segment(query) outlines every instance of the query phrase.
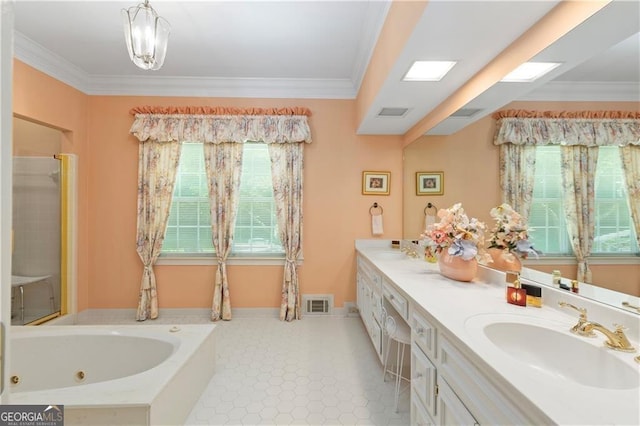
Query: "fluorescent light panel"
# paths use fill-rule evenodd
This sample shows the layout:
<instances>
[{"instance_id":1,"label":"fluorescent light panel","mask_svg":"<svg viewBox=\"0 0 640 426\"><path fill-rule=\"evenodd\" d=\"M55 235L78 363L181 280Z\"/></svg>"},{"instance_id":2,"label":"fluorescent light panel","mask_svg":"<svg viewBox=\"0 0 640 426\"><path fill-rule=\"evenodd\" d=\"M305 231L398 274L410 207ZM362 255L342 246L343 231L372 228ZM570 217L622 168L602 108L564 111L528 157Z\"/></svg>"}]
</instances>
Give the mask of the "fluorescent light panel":
<instances>
[{"instance_id":1,"label":"fluorescent light panel","mask_svg":"<svg viewBox=\"0 0 640 426\"><path fill-rule=\"evenodd\" d=\"M404 76L403 81L439 81L447 74L456 63L453 61L415 61L409 70Z\"/></svg>"},{"instance_id":2,"label":"fluorescent light panel","mask_svg":"<svg viewBox=\"0 0 640 426\"><path fill-rule=\"evenodd\" d=\"M519 66L499 81L504 82L531 82L541 77L560 65L560 63L548 62L525 62Z\"/></svg>"}]
</instances>

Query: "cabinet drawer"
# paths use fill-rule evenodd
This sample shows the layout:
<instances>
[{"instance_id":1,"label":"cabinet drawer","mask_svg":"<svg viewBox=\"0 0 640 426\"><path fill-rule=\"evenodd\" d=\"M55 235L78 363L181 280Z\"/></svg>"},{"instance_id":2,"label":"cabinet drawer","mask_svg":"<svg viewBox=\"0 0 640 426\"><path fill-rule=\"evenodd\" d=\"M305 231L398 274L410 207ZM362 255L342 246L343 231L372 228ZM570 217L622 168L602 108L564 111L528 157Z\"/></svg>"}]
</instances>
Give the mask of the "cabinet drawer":
<instances>
[{"instance_id":1,"label":"cabinet drawer","mask_svg":"<svg viewBox=\"0 0 640 426\"><path fill-rule=\"evenodd\" d=\"M437 359L436 341L437 331L436 327L432 323L424 314L414 309L412 312L410 324L412 332L412 340L417 343L424 352L430 359L435 360Z\"/></svg>"},{"instance_id":2,"label":"cabinet drawer","mask_svg":"<svg viewBox=\"0 0 640 426\"><path fill-rule=\"evenodd\" d=\"M372 317L369 324L370 326L369 330L370 332L370 336L372 340L375 350L379 357L381 356L382 340L382 332L379 324Z\"/></svg>"},{"instance_id":3,"label":"cabinet drawer","mask_svg":"<svg viewBox=\"0 0 640 426\"><path fill-rule=\"evenodd\" d=\"M414 394L432 418L436 416L436 368L417 345L413 344L411 351L411 372L412 370L411 383L412 389Z\"/></svg>"},{"instance_id":4,"label":"cabinet drawer","mask_svg":"<svg viewBox=\"0 0 640 426\"><path fill-rule=\"evenodd\" d=\"M371 295L371 306L372 314L376 321L381 324L383 322L381 318L382 316L381 311L382 313L382 297L380 293L372 290Z\"/></svg>"},{"instance_id":5,"label":"cabinet drawer","mask_svg":"<svg viewBox=\"0 0 640 426\"><path fill-rule=\"evenodd\" d=\"M472 412L474 417L482 424L538 424L549 423L548 419L544 420L530 416L535 415L532 410L523 411L506 398L504 391L500 391L449 339L446 335L441 333L438 338L438 344L439 360L438 365L439 383L442 376L451 388L466 407Z\"/></svg>"},{"instance_id":6,"label":"cabinet drawer","mask_svg":"<svg viewBox=\"0 0 640 426\"><path fill-rule=\"evenodd\" d=\"M477 421L462 402L458 398L446 381L440 378L438 381L438 387L439 391L438 396L438 420L441 425L478 425Z\"/></svg>"},{"instance_id":7,"label":"cabinet drawer","mask_svg":"<svg viewBox=\"0 0 640 426\"><path fill-rule=\"evenodd\" d=\"M432 418L427 412L418 399L418 398L414 391L412 391L411 398L411 424L418 426L436 426L436 422Z\"/></svg>"},{"instance_id":8,"label":"cabinet drawer","mask_svg":"<svg viewBox=\"0 0 640 426\"><path fill-rule=\"evenodd\" d=\"M357 261L358 273L365 276L366 280L375 286L379 288L381 284L382 279L380 275L374 267L368 262L360 257L358 257Z\"/></svg>"},{"instance_id":9,"label":"cabinet drawer","mask_svg":"<svg viewBox=\"0 0 640 426\"><path fill-rule=\"evenodd\" d=\"M408 303L405 297L400 294L394 287L385 280L383 280L383 295L406 322L408 319Z\"/></svg>"}]
</instances>

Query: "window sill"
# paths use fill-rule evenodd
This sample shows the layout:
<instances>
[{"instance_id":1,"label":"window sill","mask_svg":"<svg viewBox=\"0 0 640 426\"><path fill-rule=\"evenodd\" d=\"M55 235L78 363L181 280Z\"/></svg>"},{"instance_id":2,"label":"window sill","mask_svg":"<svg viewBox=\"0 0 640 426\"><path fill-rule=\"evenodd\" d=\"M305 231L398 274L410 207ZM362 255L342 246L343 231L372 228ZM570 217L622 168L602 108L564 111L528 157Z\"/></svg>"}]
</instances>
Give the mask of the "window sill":
<instances>
[{"instance_id":1,"label":"window sill","mask_svg":"<svg viewBox=\"0 0 640 426\"><path fill-rule=\"evenodd\" d=\"M589 265L627 265L640 264L640 257L637 255L626 255L622 256L592 256L588 258ZM574 265L578 263L574 256L545 256L538 259L532 258L527 259L523 263L524 266L535 265Z\"/></svg>"},{"instance_id":2,"label":"window sill","mask_svg":"<svg viewBox=\"0 0 640 426\"><path fill-rule=\"evenodd\" d=\"M156 265L193 266L204 266L217 265L216 257L206 256L162 256L157 259ZM257 257L231 256L227 259L227 265L263 266L280 266L284 265L285 259L274 255L274 256ZM300 258L296 264L301 265L304 259Z\"/></svg>"}]
</instances>

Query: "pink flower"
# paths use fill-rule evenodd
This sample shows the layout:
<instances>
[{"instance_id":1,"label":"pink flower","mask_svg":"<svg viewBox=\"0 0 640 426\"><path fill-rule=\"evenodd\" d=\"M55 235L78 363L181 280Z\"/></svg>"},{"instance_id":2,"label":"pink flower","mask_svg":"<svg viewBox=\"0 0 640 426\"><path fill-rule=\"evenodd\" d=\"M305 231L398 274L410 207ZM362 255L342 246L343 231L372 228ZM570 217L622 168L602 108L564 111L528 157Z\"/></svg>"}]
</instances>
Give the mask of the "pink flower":
<instances>
[{"instance_id":1,"label":"pink flower","mask_svg":"<svg viewBox=\"0 0 640 426\"><path fill-rule=\"evenodd\" d=\"M434 231L432 234L432 238L435 243L440 244L446 242L447 237L446 233L445 233L441 231Z\"/></svg>"},{"instance_id":2,"label":"pink flower","mask_svg":"<svg viewBox=\"0 0 640 426\"><path fill-rule=\"evenodd\" d=\"M485 227L484 223L479 221L475 218L469 219L462 207L461 203L457 203L448 209L442 209L438 211L439 222L429 225L425 231L421 235L422 245L426 246L430 252L441 253L443 249L449 248L456 244L460 246L468 247L472 246L481 248L484 243L484 235Z\"/></svg>"}]
</instances>

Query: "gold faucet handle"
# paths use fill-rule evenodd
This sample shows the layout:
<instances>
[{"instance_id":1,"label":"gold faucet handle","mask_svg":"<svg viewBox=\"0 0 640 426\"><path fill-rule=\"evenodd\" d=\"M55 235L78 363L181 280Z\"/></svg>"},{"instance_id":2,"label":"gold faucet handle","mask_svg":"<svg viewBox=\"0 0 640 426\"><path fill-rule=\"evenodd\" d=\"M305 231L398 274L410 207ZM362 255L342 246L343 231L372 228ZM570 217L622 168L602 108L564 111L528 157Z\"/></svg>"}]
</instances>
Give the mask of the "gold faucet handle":
<instances>
[{"instance_id":1,"label":"gold faucet handle","mask_svg":"<svg viewBox=\"0 0 640 426\"><path fill-rule=\"evenodd\" d=\"M579 312L581 321L587 321L587 310L586 308L578 307L572 304L565 302L562 301L558 302L558 305L562 307L568 307L573 309Z\"/></svg>"},{"instance_id":2,"label":"gold faucet handle","mask_svg":"<svg viewBox=\"0 0 640 426\"><path fill-rule=\"evenodd\" d=\"M615 342L605 342L605 345L613 349L614 349L626 352L634 352L637 350L633 347L624 333L624 330L627 330L629 328L620 324L614 323L615 330L614 333L619 339Z\"/></svg>"},{"instance_id":3,"label":"gold faucet handle","mask_svg":"<svg viewBox=\"0 0 640 426\"><path fill-rule=\"evenodd\" d=\"M619 335L624 337L626 340L626 337L624 333L624 331L628 330L628 327L625 326L621 324L616 323L612 323L615 328L615 333Z\"/></svg>"},{"instance_id":4,"label":"gold faucet handle","mask_svg":"<svg viewBox=\"0 0 640 426\"><path fill-rule=\"evenodd\" d=\"M587 308L578 307L572 304L565 302L561 301L557 303L561 307L568 307L573 309L579 312L579 318L578 323L571 328L570 331L575 334L586 337L596 337L595 333L591 329L585 330L585 326L588 322L587 317Z\"/></svg>"}]
</instances>

